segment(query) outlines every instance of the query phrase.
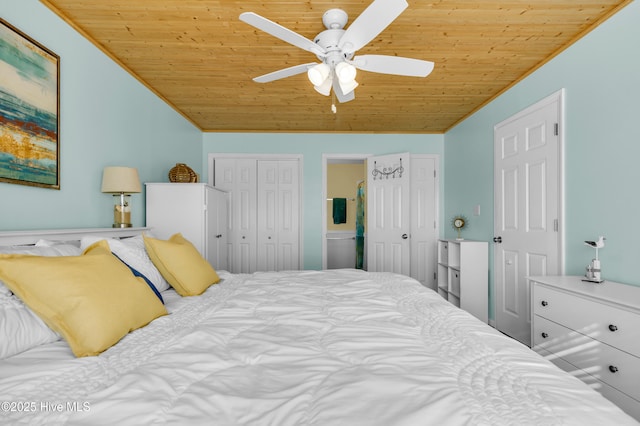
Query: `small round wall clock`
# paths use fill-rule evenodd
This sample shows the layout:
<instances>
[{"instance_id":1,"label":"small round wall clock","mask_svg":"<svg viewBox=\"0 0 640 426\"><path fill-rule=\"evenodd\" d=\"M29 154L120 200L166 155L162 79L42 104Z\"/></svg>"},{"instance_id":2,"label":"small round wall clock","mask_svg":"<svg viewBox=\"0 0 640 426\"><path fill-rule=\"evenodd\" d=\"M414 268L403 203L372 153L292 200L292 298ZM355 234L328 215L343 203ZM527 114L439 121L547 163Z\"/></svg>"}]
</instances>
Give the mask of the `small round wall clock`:
<instances>
[{"instance_id":1,"label":"small round wall clock","mask_svg":"<svg viewBox=\"0 0 640 426\"><path fill-rule=\"evenodd\" d=\"M461 236L461 230L466 227L468 222L466 217L463 215L457 215L452 218L451 224L453 228L457 231L457 240L464 240Z\"/></svg>"}]
</instances>

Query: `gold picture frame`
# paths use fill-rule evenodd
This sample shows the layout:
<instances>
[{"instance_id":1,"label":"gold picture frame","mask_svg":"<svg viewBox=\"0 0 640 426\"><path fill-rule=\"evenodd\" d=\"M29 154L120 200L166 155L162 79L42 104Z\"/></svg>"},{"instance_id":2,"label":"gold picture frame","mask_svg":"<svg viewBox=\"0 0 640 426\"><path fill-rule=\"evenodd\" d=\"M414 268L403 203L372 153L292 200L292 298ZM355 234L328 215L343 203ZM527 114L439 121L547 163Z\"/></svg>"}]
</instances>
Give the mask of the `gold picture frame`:
<instances>
[{"instance_id":1,"label":"gold picture frame","mask_svg":"<svg viewBox=\"0 0 640 426\"><path fill-rule=\"evenodd\" d=\"M0 19L0 182L4 182L56 189L60 189L59 96L60 57L1 18Z\"/></svg>"}]
</instances>

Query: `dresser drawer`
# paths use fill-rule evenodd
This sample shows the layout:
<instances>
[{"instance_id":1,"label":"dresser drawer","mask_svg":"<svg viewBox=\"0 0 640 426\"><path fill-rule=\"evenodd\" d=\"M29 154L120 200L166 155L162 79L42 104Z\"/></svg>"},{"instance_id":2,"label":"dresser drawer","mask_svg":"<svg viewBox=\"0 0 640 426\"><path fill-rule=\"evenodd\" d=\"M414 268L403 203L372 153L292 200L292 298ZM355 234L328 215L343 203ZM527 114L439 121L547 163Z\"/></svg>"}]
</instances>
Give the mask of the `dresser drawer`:
<instances>
[{"instance_id":1,"label":"dresser drawer","mask_svg":"<svg viewBox=\"0 0 640 426\"><path fill-rule=\"evenodd\" d=\"M636 400L590 375L587 374L581 370L552 353L540 348L537 351L540 355L547 359L560 368L575 377L585 382L588 386L597 391L624 410L626 412L636 419L640 419L640 401Z\"/></svg>"},{"instance_id":2,"label":"dresser drawer","mask_svg":"<svg viewBox=\"0 0 640 426\"><path fill-rule=\"evenodd\" d=\"M546 351L553 353L588 374L640 401L640 358L636 357L595 340L575 331L562 326L539 316L534 316L533 336L534 348L538 353L542 354Z\"/></svg>"},{"instance_id":3,"label":"dresser drawer","mask_svg":"<svg viewBox=\"0 0 640 426\"><path fill-rule=\"evenodd\" d=\"M636 313L595 301L573 294L566 293L537 284L533 286L533 314L546 318L598 340L632 354L640 356L640 315Z\"/></svg>"}]
</instances>

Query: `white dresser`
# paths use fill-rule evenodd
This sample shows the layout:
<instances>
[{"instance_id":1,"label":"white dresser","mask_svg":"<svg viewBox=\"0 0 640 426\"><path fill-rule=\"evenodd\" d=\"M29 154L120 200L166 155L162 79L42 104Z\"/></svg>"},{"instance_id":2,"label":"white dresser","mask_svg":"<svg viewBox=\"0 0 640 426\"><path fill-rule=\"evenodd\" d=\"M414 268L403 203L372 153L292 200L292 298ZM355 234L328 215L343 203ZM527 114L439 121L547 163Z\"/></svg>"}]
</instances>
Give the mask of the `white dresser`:
<instances>
[{"instance_id":1,"label":"white dresser","mask_svg":"<svg viewBox=\"0 0 640 426\"><path fill-rule=\"evenodd\" d=\"M541 276L530 277L532 296L532 344L534 350L559 366L590 385L631 415L640 421L640 287L606 281L600 284L584 282L580 276Z\"/></svg>"}]
</instances>

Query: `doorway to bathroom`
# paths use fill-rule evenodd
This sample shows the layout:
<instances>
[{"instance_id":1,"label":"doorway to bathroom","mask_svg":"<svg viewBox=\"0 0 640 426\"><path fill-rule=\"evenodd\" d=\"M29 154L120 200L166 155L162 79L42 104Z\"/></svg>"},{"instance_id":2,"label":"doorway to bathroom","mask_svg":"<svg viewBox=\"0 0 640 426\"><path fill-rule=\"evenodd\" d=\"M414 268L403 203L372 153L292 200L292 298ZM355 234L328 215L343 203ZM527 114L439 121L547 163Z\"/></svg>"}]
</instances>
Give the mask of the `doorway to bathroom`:
<instances>
[{"instance_id":1,"label":"doorway to bathroom","mask_svg":"<svg viewBox=\"0 0 640 426\"><path fill-rule=\"evenodd\" d=\"M366 154L324 154L323 159L323 181L324 185L323 198L323 269L355 268L366 270L366 243L365 239L366 203Z\"/></svg>"}]
</instances>

